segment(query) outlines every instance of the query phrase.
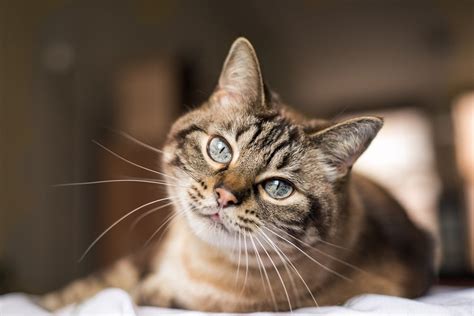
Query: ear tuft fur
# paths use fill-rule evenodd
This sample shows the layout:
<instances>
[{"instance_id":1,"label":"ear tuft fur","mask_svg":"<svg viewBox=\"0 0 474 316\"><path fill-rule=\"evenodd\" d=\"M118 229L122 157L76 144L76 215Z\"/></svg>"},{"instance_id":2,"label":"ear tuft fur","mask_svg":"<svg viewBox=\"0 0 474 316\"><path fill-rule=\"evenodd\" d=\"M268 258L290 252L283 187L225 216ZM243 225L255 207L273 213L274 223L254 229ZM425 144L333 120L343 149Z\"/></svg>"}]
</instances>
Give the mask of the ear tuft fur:
<instances>
[{"instance_id":1,"label":"ear tuft fur","mask_svg":"<svg viewBox=\"0 0 474 316\"><path fill-rule=\"evenodd\" d=\"M327 169L330 180L335 180L348 174L353 164L368 147L383 125L383 119L378 117L371 116L367 117L361 117L344 121L340 123L336 124L318 132L311 136L317 147L321 150L324 160L328 167Z\"/></svg>"}]
</instances>

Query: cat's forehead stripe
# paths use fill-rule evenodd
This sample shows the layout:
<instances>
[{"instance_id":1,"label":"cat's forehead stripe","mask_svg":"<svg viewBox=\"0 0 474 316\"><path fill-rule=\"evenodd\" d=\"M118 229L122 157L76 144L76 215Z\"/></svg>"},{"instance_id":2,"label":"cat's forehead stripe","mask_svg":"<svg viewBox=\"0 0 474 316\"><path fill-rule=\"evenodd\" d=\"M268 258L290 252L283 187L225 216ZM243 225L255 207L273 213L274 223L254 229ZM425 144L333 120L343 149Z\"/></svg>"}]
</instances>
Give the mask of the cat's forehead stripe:
<instances>
[{"instance_id":1,"label":"cat's forehead stripe","mask_svg":"<svg viewBox=\"0 0 474 316\"><path fill-rule=\"evenodd\" d=\"M251 137L248 143L247 142L247 147L250 146L251 146L261 133L262 131L262 123L258 123L254 125L255 127L255 131L253 135Z\"/></svg>"},{"instance_id":2,"label":"cat's forehead stripe","mask_svg":"<svg viewBox=\"0 0 474 316\"><path fill-rule=\"evenodd\" d=\"M262 166L267 167L272 164L278 167L276 169L282 169L288 166L291 161L291 156L289 151L295 148L295 143L301 141L301 134L299 128L293 124L284 117L274 113L264 115L255 115L246 120L233 120L229 122L221 128L234 130L235 141L240 144L240 148L246 148L253 152L258 151L262 159Z\"/></svg>"},{"instance_id":3,"label":"cat's forehead stripe","mask_svg":"<svg viewBox=\"0 0 474 316\"><path fill-rule=\"evenodd\" d=\"M265 165L268 166L269 166L272 160L275 156L276 154L280 152L284 149L290 149L288 148L291 144L291 143L289 139L280 143L277 147L273 149L269 155L267 155L267 157ZM279 163L278 165L280 165Z\"/></svg>"},{"instance_id":4,"label":"cat's forehead stripe","mask_svg":"<svg viewBox=\"0 0 474 316\"><path fill-rule=\"evenodd\" d=\"M284 169L290 166L294 158L298 159L296 153L301 140L301 132L298 126L289 121L285 117L273 113L266 115L253 115L244 120L242 119L234 119L216 127L220 133L227 131L231 132L234 136L235 141L239 143L239 148L247 148L249 155L253 155L256 150L259 154L262 168L274 168L278 170ZM212 126L212 121L208 127L194 122L180 129L175 135L175 139L181 148L187 142L187 148L195 147L192 152L201 152L193 140L187 137L197 132L201 132L207 134L212 133L207 129ZM183 166L182 160L175 159L173 164ZM292 169L292 174L299 173Z\"/></svg>"},{"instance_id":5,"label":"cat's forehead stripe","mask_svg":"<svg viewBox=\"0 0 474 316\"><path fill-rule=\"evenodd\" d=\"M175 139L179 142L183 142L185 140L186 136L190 135L190 134L198 131L201 132L206 133L204 129L195 124L192 124L187 127L181 130L175 135Z\"/></svg>"}]
</instances>

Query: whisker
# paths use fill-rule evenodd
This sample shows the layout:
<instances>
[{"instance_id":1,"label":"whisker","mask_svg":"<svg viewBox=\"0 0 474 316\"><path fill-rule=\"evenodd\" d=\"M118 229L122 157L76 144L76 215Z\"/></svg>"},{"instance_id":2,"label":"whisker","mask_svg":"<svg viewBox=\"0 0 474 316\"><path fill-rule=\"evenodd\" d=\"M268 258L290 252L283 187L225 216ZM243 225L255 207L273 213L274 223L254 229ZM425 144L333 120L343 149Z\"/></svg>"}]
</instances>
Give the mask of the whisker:
<instances>
[{"instance_id":1,"label":"whisker","mask_svg":"<svg viewBox=\"0 0 474 316\"><path fill-rule=\"evenodd\" d=\"M79 260L79 262L81 262L97 242L108 232L114 227L122 221L129 216L142 209L150 205L169 199L169 197L152 201L142 205L134 209L123 216L116 221L111 225L93 241L85 251L82 255Z\"/></svg>"},{"instance_id":2,"label":"whisker","mask_svg":"<svg viewBox=\"0 0 474 316\"><path fill-rule=\"evenodd\" d=\"M165 234L169 229L171 226L172 225L167 225L164 229L162 234L159 239L158 242L160 242L162 238L163 238ZM185 213L187 211L191 209L193 207L188 207L190 208L186 208L183 210L176 210L175 208L175 212L177 212L181 215ZM170 220L169 224L173 221L179 218L178 216L174 216L174 218ZM197 209L203 209L199 207L198 207ZM173 214L169 216L173 216Z\"/></svg>"},{"instance_id":3,"label":"whisker","mask_svg":"<svg viewBox=\"0 0 474 316\"><path fill-rule=\"evenodd\" d=\"M264 226L262 228L266 229L273 234L282 239L294 247L298 250L309 259L327 271L332 273L345 280L351 282L352 280L324 265L309 255L304 251L293 243L287 239L277 234L271 230Z\"/></svg>"},{"instance_id":4,"label":"whisker","mask_svg":"<svg viewBox=\"0 0 474 316\"><path fill-rule=\"evenodd\" d=\"M94 140L91 141L106 151L125 162L130 164L138 168L169 178L179 182L179 179L153 169L148 168L139 164L133 162L116 153L98 142Z\"/></svg>"},{"instance_id":5,"label":"whisker","mask_svg":"<svg viewBox=\"0 0 474 316\"><path fill-rule=\"evenodd\" d=\"M266 270L262 259L261 258L254 241L252 235L249 235L250 238L252 243L258 260L256 261L260 261L266 280L269 287L270 292L273 303L276 311L278 311L278 307L273 290L269 279L268 274Z\"/></svg>"},{"instance_id":6,"label":"whisker","mask_svg":"<svg viewBox=\"0 0 474 316\"><path fill-rule=\"evenodd\" d=\"M176 213L172 214L154 231L152 235L148 238L143 247L146 248L152 240L158 233L163 227L178 217L178 215L180 215L185 212L183 211L176 211Z\"/></svg>"},{"instance_id":7,"label":"whisker","mask_svg":"<svg viewBox=\"0 0 474 316\"><path fill-rule=\"evenodd\" d=\"M273 266L279 278L282 285L288 302L289 308L291 313L293 313L293 312L290 300L287 289L278 269L275 264L273 260L266 249L257 237L256 236L256 240L260 245L269 259Z\"/></svg>"},{"instance_id":8,"label":"whisker","mask_svg":"<svg viewBox=\"0 0 474 316\"><path fill-rule=\"evenodd\" d=\"M332 243L331 243L320 238L317 238L317 241L322 243L333 247L336 248L343 250L351 251L349 250L352 250L346 247L342 246Z\"/></svg>"},{"instance_id":9,"label":"whisker","mask_svg":"<svg viewBox=\"0 0 474 316\"><path fill-rule=\"evenodd\" d=\"M175 202L173 201L170 202L152 209L147 211L136 219L134 221L131 225L130 227L130 231L133 231L137 225L142 219L151 214L157 211L173 204Z\"/></svg>"},{"instance_id":10,"label":"whisker","mask_svg":"<svg viewBox=\"0 0 474 316\"><path fill-rule=\"evenodd\" d=\"M358 267L343 260L333 256L309 244L293 236L287 232L276 227L278 229L292 238L296 240L302 244L325 256L334 260L346 266L363 273L370 274L372 274Z\"/></svg>"},{"instance_id":11,"label":"whisker","mask_svg":"<svg viewBox=\"0 0 474 316\"><path fill-rule=\"evenodd\" d=\"M322 243L339 249L351 251L349 248L332 243L331 243L320 238L316 237L316 239L317 241ZM294 239L302 243L304 243L303 241L294 236L293 236L284 230L276 226L272 226L280 231L281 231L290 236Z\"/></svg>"},{"instance_id":12,"label":"whisker","mask_svg":"<svg viewBox=\"0 0 474 316\"><path fill-rule=\"evenodd\" d=\"M65 187L72 186L91 185L96 184L113 183L128 182L132 182L148 184L153 184L169 186L173 186L175 187L179 185L171 184L166 182L153 180L128 179L109 179L107 180L88 181L80 182L63 183L52 185L54 187Z\"/></svg>"},{"instance_id":13,"label":"whisker","mask_svg":"<svg viewBox=\"0 0 474 316\"><path fill-rule=\"evenodd\" d=\"M170 215L165 222L160 225L148 239L145 243L144 246L145 247L149 246L148 245L151 241L166 224L170 223L179 217L177 216L180 215L181 215L190 210L194 207L192 206L188 207L183 210L175 210L175 213ZM167 225L164 231L164 232L171 226Z\"/></svg>"},{"instance_id":14,"label":"whisker","mask_svg":"<svg viewBox=\"0 0 474 316\"><path fill-rule=\"evenodd\" d=\"M160 242L170 228L171 226L171 222L172 222L178 218L178 216L175 216L174 218L170 220L170 221L165 227L163 231L163 232L158 240L158 244ZM184 214L182 213L180 212L180 214ZM174 211L177 212L179 211Z\"/></svg>"},{"instance_id":15,"label":"whisker","mask_svg":"<svg viewBox=\"0 0 474 316\"><path fill-rule=\"evenodd\" d=\"M154 147L146 143L141 141L136 138L125 132L116 130L111 128L108 128L110 131L123 137L124 137L129 140L144 147L153 151L160 154L166 154L166 152L157 148Z\"/></svg>"},{"instance_id":16,"label":"whisker","mask_svg":"<svg viewBox=\"0 0 474 316\"><path fill-rule=\"evenodd\" d=\"M266 239L274 246L276 250L278 249L282 256L283 255L286 259L287 261L297 274L300 279L303 283L305 287L310 295L316 307L319 307L319 305L312 292L308 285L298 270L285 253L262 231L261 232Z\"/></svg>"},{"instance_id":17,"label":"whisker","mask_svg":"<svg viewBox=\"0 0 474 316\"><path fill-rule=\"evenodd\" d=\"M125 179L139 180L152 181L158 181L158 182L166 184L170 186L180 187L188 189L190 188L190 185L188 184L184 184L184 183L180 181L177 181L170 183L166 180L168 179L156 179L152 178L138 177L124 176Z\"/></svg>"},{"instance_id":18,"label":"whisker","mask_svg":"<svg viewBox=\"0 0 474 316\"><path fill-rule=\"evenodd\" d=\"M293 275L288 267L286 259L282 257L278 251L279 248L270 240L265 240L267 244L269 244L277 254L282 262L290 280L291 285L297 302L298 302L298 294L296 290L296 286L295 282L293 278ZM268 239L267 235L260 229L258 229L258 232L265 238L263 239Z\"/></svg>"},{"instance_id":19,"label":"whisker","mask_svg":"<svg viewBox=\"0 0 474 316\"><path fill-rule=\"evenodd\" d=\"M233 234L232 250L231 251L232 256L234 256L236 251L236 244L237 234ZM237 280L237 274L235 274L236 276L234 281L234 285L236 284Z\"/></svg>"},{"instance_id":20,"label":"whisker","mask_svg":"<svg viewBox=\"0 0 474 316\"><path fill-rule=\"evenodd\" d=\"M257 257L257 267L258 267L261 280L261 282L263 286L265 293L267 292L267 285L265 282L262 271L261 264L256 255L255 256L256 259ZM255 243L254 245L253 243L249 245L251 245L254 251L254 254L258 253L255 247ZM275 302L273 299L273 303L275 307ZM252 239L251 235L248 236ZM243 292L243 289L242 290Z\"/></svg>"},{"instance_id":21,"label":"whisker","mask_svg":"<svg viewBox=\"0 0 474 316\"><path fill-rule=\"evenodd\" d=\"M247 246L247 240L245 234L243 235L244 245L246 260L246 268L244 282L241 290L240 295L242 294L245 288L248 276L249 262L249 258ZM239 232L240 234L240 231Z\"/></svg>"},{"instance_id":22,"label":"whisker","mask_svg":"<svg viewBox=\"0 0 474 316\"><path fill-rule=\"evenodd\" d=\"M237 268L236 281L239 279L240 270L241 258L241 234L239 230L238 235L238 264Z\"/></svg>"}]
</instances>

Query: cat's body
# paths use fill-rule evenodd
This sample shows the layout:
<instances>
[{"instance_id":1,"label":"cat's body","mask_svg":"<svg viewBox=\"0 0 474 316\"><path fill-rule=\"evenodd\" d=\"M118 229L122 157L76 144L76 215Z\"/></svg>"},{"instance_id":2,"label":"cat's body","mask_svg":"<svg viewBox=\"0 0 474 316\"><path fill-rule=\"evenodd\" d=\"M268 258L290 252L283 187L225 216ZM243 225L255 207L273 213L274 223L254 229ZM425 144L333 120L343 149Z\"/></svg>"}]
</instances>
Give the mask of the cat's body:
<instances>
[{"instance_id":1,"label":"cat's body","mask_svg":"<svg viewBox=\"0 0 474 316\"><path fill-rule=\"evenodd\" d=\"M387 203L394 203L387 209L380 211L381 205L374 205L369 209L355 206L353 221L358 223L362 229L358 232L347 231L342 234L339 245L348 249L336 248L330 245L319 246L317 252L293 241L309 255L328 268L337 272L342 276L335 275L317 264L297 250L285 252L291 262L295 266L310 289L318 305L332 305L341 304L351 297L363 293L378 293L397 296L414 297L422 295L432 281L432 271L430 266L425 266L433 258L425 251L431 247L431 242L411 224L401 208L377 186L366 179L356 176L353 180L356 191L365 188L370 192L370 200L377 199L379 203L387 207ZM245 256L241 257L240 270L237 277L238 265L238 256L228 256L194 237L192 232L185 233L187 225L183 222L176 225L165 247L164 255L157 260L157 273L149 287L153 294L143 303L163 305L162 295L168 300L164 305L188 309L225 312L245 312L275 309L267 283L265 275L261 276L255 264L247 276L245 288ZM293 308L305 306L316 306L313 298L309 293L305 285L294 271L292 281L277 255L272 258L278 269L285 285ZM263 252L262 258L265 262L269 280L280 311L290 309L286 294L276 270ZM351 266L338 262L331 262L322 252L351 264ZM371 245L369 249L357 245ZM153 301L153 295L161 299ZM361 201L364 205L368 205L368 201ZM344 236L350 237L347 243ZM161 285L158 290L156 283Z\"/></svg>"},{"instance_id":2,"label":"cat's body","mask_svg":"<svg viewBox=\"0 0 474 316\"><path fill-rule=\"evenodd\" d=\"M77 281L61 291L44 296L40 303L51 309L79 301L106 287L120 287L130 292L139 304L152 305L209 311L241 312L271 310L284 310L320 305L339 304L357 294L376 293L409 297L419 296L429 287L433 274L433 247L430 237L411 222L402 207L381 188L363 177L350 173L351 166L367 147L382 125L381 118L365 117L334 124L319 120L306 120L285 106L264 87L255 53L247 40L240 39L235 42L227 59L217 89L207 103L178 120L173 127L164 150L163 169L168 177L170 196L176 196L175 207L178 214L163 245L159 248L149 249L146 254L123 259L101 274Z\"/></svg>"}]
</instances>

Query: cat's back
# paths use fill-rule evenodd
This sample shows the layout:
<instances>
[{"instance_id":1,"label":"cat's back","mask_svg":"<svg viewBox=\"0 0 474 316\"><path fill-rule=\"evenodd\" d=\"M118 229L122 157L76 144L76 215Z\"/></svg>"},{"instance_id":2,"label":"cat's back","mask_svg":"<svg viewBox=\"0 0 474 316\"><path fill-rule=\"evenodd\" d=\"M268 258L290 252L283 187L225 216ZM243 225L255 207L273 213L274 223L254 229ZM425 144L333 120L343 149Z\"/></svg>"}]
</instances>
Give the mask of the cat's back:
<instances>
[{"instance_id":1,"label":"cat's back","mask_svg":"<svg viewBox=\"0 0 474 316\"><path fill-rule=\"evenodd\" d=\"M415 297L422 295L432 283L434 276L434 239L429 233L416 226L402 206L381 186L368 178L354 173L351 180L355 192L362 202L364 209L364 216L362 232L359 243L361 253L368 255L366 260L392 260L393 266L402 266L401 271L387 269L387 275L399 273L397 277L401 280L406 291L405 296ZM391 266L389 261L387 267Z\"/></svg>"}]
</instances>

